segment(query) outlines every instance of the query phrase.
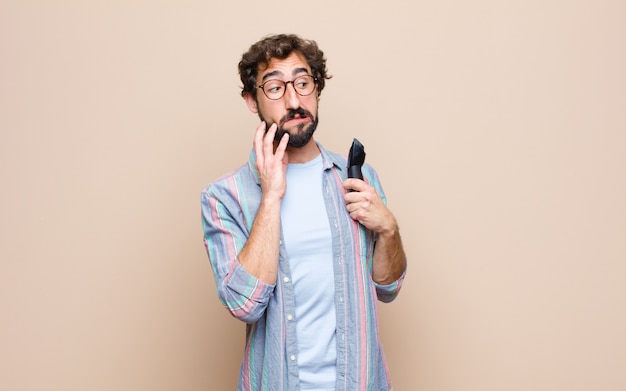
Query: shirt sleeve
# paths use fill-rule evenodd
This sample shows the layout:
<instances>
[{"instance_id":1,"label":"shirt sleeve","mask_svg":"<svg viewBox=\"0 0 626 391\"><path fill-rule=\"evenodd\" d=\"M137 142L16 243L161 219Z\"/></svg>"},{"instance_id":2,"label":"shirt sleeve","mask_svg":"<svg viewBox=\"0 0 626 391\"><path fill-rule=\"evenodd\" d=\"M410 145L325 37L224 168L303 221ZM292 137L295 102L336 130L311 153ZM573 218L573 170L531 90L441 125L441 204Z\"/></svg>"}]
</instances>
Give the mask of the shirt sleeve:
<instances>
[{"instance_id":1,"label":"shirt sleeve","mask_svg":"<svg viewBox=\"0 0 626 391\"><path fill-rule=\"evenodd\" d=\"M388 303L394 300L398 295L400 291L406 272L406 268L405 270L399 279L389 284L379 284L374 281L374 285L376 290L378 300L385 303Z\"/></svg>"},{"instance_id":2,"label":"shirt sleeve","mask_svg":"<svg viewBox=\"0 0 626 391\"><path fill-rule=\"evenodd\" d=\"M388 303L396 299L399 293L406 274L406 267L401 276L395 281L389 284L379 284L374 281L374 285L377 293L378 300ZM363 172L367 182L378 192L385 205L387 205L387 199L377 172L371 166L366 163L363 167Z\"/></svg>"},{"instance_id":3,"label":"shirt sleeve","mask_svg":"<svg viewBox=\"0 0 626 391\"><path fill-rule=\"evenodd\" d=\"M246 270L239 262L237 257L247 240L249 233L243 218L237 202L231 197L226 197L221 201L209 189L202 192L201 201L204 236L204 243L211 265L216 283L218 298L234 317L248 323L254 323L263 315L275 286L263 282L250 274Z\"/></svg>"}]
</instances>

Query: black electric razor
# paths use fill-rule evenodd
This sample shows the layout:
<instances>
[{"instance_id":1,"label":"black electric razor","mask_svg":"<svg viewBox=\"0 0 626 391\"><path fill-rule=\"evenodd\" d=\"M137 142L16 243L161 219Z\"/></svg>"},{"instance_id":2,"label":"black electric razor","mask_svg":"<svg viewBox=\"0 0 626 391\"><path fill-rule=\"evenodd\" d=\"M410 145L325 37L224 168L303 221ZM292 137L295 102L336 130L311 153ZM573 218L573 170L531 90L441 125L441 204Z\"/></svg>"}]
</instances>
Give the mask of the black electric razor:
<instances>
[{"instance_id":1,"label":"black electric razor","mask_svg":"<svg viewBox=\"0 0 626 391\"><path fill-rule=\"evenodd\" d=\"M355 137L350 148L348 156L348 178L357 178L363 180L363 177L361 168L364 163L366 154L363 145L358 141Z\"/></svg>"}]
</instances>

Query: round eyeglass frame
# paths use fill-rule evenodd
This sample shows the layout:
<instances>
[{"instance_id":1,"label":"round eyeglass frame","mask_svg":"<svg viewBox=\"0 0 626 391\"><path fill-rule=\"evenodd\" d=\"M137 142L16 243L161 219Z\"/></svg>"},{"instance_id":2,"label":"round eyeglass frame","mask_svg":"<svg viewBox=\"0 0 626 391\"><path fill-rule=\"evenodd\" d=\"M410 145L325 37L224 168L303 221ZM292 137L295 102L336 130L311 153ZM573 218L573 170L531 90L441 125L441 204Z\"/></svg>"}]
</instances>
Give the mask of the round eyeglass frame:
<instances>
[{"instance_id":1,"label":"round eyeglass frame","mask_svg":"<svg viewBox=\"0 0 626 391\"><path fill-rule=\"evenodd\" d=\"M271 100L280 100L285 94L287 89L287 85L291 83L294 88L294 90L298 95L303 96L307 96L312 94L315 90L317 86L318 79L311 75L307 74L305 75L299 76L292 80L285 81L278 79L273 79L265 81L266 82L256 87L261 89L266 97ZM294 82L304 77L308 77L312 79L314 84L314 88L309 93L305 94L300 93L297 88L295 88ZM277 81L281 82L284 86L283 92L280 96L275 98L271 98L265 90L264 87L266 83L273 82L277 82Z\"/></svg>"}]
</instances>

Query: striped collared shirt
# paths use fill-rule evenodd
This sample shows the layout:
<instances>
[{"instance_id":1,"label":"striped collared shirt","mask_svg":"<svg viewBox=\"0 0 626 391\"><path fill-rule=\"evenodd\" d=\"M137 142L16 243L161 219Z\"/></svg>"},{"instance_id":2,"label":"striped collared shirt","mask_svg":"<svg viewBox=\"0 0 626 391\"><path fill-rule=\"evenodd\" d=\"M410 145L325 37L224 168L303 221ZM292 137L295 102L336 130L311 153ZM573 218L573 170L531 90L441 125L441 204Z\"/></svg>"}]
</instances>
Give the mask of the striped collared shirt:
<instances>
[{"instance_id":1,"label":"striped collared shirt","mask_svg":"<svg viewBox=\"0 0 626 391\"><path fill-rule=\"evenodd\" d=\"M295 304L287 255L281 241L278 278L274 285L266 284L248 273L239 262L237 257L247 240L261 200L261 188L254 164L256 157L252 150L248 163L206 187L201 193L202 218L205 244L216 282L219 299L232 315L246 323L246 340L238 387L242 391L256 391L299 390L296 329L294 322L287 320L287 314L294 314ZM374 247L376 235L352 219L346 209L342 183L346 178L346 158L325 150L319 143L324 166L323 194L331 229L335 289L337 369L336 390L358 390L389 391L391 387L387 366L378 336L377 301L390 302L398 295L404 275L389 285L381 285L374 282L371 277ZM375 188L385 202L385 196L375 170L367 164L363 166L364 180Z\"/></svg>"}]
</instances>

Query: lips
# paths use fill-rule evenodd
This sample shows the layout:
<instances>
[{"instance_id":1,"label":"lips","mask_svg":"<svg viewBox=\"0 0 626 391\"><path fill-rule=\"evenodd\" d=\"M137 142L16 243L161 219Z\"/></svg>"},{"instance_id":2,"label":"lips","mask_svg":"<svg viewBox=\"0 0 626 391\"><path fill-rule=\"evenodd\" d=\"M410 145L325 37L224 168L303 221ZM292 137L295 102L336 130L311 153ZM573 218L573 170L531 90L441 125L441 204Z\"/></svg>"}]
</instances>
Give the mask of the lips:
<instances>
[{"instance_id":1,"label":"lips","mask_svg":"<svg viewBox=\"0 0 626 391\"><path fill-rule=\"evenodd\" d=\"M292 124L297 124L310 121L312 117L308 111L299 107L298 109L288 112L286 116L281 120L281 125Z\"/></svg>"},{"instance_id":2,"label":"lips","mask_svg":"<svg viewBox=\"0 0 626 391\"><path fill-rule=\"evenodd\" d=\"M287 124L288 123L296 123L309 121L311 119L307 116L299 116L292 118L288 119L284 122Z\"/></svg>"}]
</instances>

